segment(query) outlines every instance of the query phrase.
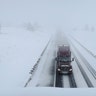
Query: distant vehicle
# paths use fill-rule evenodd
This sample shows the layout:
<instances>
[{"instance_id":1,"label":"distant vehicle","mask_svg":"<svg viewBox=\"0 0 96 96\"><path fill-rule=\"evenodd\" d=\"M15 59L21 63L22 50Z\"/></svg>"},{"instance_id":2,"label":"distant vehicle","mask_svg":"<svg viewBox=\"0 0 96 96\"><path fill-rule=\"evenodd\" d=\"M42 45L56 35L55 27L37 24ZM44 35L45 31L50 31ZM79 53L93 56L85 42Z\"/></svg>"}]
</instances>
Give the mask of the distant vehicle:
<instances>
[{"instance_id":1,"label":"distant vehicle","mask_svg":"<svg viewBox=\"0 0 96 96\"><path fill-rule=\"evenodd\" d=\"M57 53L56 62L57 60L57 71L61 74L71 74L72 72L72 67L71 62L75 60L74 59L73 57L71 61L71 55L70 46L68 45L61 45L63 46L59 46Z\"/></svg>"}]
</instances>

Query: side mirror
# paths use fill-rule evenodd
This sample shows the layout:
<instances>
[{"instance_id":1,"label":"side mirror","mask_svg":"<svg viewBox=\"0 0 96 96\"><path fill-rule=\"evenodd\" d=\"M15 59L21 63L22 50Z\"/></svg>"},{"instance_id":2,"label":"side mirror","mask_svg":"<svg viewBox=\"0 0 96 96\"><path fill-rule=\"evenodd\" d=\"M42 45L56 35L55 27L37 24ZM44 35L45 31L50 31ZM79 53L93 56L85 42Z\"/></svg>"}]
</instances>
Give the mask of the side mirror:
<instances>
[{"instance_id":1,"label":"side mirror","mask_svg":"<svg viewBox=\"0 0 96 96\"><path fill-rule=\"evenodd\" d=\"M72 61L74 61L74 58L72 58Z\"/></svg>"},{"instance_id":2,"label":"side mirror","mask_svg":"<svg viewBox=\"0 0 96 96\"><path fill-rule=\"evenodd\" d=\"M55 59L57 62L57 57Z\"/></svg>"}]
</instances>

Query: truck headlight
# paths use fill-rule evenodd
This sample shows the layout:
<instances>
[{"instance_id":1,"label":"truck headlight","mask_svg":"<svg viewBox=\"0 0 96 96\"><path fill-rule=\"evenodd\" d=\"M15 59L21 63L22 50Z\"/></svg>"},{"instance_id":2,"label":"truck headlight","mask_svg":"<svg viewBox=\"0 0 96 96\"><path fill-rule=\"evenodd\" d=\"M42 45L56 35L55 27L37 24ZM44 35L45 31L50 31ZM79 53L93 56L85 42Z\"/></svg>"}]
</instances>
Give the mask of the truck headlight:
<instances>
[{"instance_id":1,"label":"truck headlight","mask_svg":"<svg viewBox=\"0 0 96 96\"><path fill-rule=\"evenodd\" d=\"M72 71L72 69L68 70L71 71Z\"/></svg>"},{"instance_id":2,"label":"truck headlight","mask_svg":"<svg viewBox=\"0 0 96 96\"><path fill-rule=\"evenodd\" d=\"M57 70L60 71L60 69Z\"/></svg>"}]
</instances>

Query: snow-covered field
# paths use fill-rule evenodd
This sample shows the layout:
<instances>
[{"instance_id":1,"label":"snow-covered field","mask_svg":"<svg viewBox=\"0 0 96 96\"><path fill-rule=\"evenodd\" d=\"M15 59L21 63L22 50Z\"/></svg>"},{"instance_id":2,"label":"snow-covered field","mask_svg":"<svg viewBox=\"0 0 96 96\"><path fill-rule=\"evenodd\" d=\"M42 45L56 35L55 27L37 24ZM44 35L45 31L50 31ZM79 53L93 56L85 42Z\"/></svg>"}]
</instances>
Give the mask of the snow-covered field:
<instances>
[{"instance_id":1,"label":"snow-covered field","mask_svg":"<svg viewBox=\"0 0 96 96\"><path fill-rule=\"evenodd\" d=\"M96 43L95 45L96 37L96 31L90 31L86 30L88 31L84 30L86 31L83 30L79 31L81 30L72 32L72 34L69 34L72 36L68 38L72 38L70 39L72 43L73 41L73 43L82 55L89 63L93 68L96 72Z\"/></svg>"},{"instance_id":2,"label":"snow-covered field","mask_svg":"<svg viewBox=\"0 0 96 96\"><path fill-rule=\"evenodd\" d=\"M78 30L73 32L72 33L71 35L82 44L83 44L83 46L87 48L89 50L95 55L96 55L96 43L95 45L96 37L96 31L94 31L88 30L90 31L86 30L80 30L82 31Z\"/></svg>"},{"instance_id":3,"label":"snow-covered field","mask_svg":"<svg viewBox=\"0 0 96 96\"><path fill-rule=\"evenodd\" d=\"M52 88L38 87L40 88L30 87L24 88L24 86L30 75L29 73L33 65L35 64L42 52L49 40L51 36L50 33L42 32L37 31L33 32L23 29L19 28L5 27L3 27L0 34L0 96L31 96L33 95L38 96L42 95L43 96L47 95L54 96L52 95L59 96L57 95L62 96L66 95L69 96L87 96L85 95L90 96L90 95L95 96L96 94L95 88L88 89L84 88L70 89L65 88L65 89L56 88ZM71 36L72 36L77 40L89 50L96 55L96 44L94 43L96 39L95 40L96 33L94 32L88 31L86 35L86 31L82 32L78 31L75 32L72 32ZM79 49L80 51L80 47L76 44ZM85 56L87 55L86 53ZM81 95L78 95L79 94Z\"/></svg>"},{"instance_id":4,"label":"snow-covered field","mask_svg":"<svg viewBox=\"0 0 96 96\"><path fill-rule=\"evenodd\" d=\"M0 36L0 88L4 88L9 87L7 88L12 87L10 88L22 87L20 88L24 87L24 86L28 79L30 74L29 73L32 67L36 62L44 49L49 40L51 35L49 33L36 31L35 32L29 31L19 28L6 27L2 27L2 28Z\"/></svg>"}]
</instances>

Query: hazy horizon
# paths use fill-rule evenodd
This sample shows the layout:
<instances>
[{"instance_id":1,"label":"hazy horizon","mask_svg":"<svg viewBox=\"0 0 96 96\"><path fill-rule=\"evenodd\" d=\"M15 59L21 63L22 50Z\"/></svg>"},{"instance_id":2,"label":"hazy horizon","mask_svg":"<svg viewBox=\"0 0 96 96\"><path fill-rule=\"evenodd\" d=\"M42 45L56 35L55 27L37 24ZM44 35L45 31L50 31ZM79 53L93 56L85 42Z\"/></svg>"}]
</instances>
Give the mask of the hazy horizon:
<instances>
[{"instance_id":1,"label":"hazy horizon","mask_svg":"<svg viewBox=\"0 0 96 96\"><path fill-rule=\"evenodd\" d=\"M42 26L48 28L63 28L63 29L81 26L87 25L85 24L94 26L96 25L95 20L96 15L95 11L96 7L96 1L94 0L0 0L0 23L3 24L16 25L20 25L24 23L31 22L32 24L37 23Z\"/></svg>"}]
</instances>

